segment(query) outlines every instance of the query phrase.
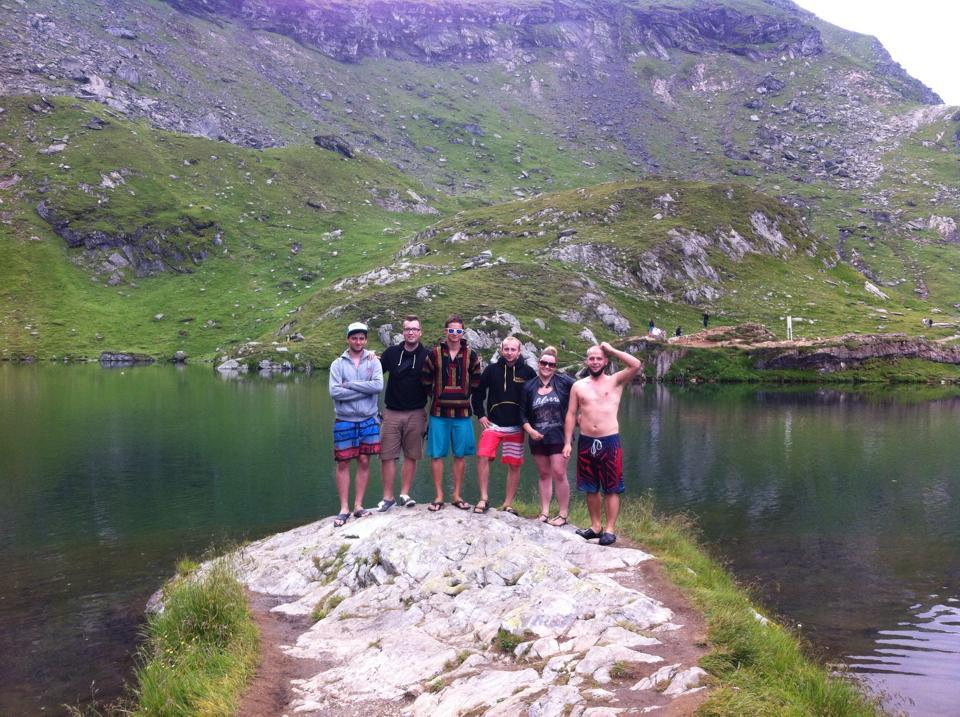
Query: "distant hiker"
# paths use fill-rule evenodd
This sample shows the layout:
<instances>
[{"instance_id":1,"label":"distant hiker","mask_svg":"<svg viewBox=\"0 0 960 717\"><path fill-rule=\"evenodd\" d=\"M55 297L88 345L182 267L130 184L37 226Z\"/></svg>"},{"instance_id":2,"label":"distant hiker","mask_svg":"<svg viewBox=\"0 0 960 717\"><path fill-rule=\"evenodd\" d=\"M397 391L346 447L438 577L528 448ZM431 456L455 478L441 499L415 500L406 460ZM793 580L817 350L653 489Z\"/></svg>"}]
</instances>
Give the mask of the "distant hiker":
<instances>
[{"instance_id":1,"label":"distant hiker","mask_svg":"<svg viewBox=\"0 0 960 717\"><path fill-rule=\"evenodd\" d=\"M550 345L543 349L539 359L537 376L525 384L523 401L525 421L523 428L529 436L530 449L539 474L540 521L558 527L566 525L569 513L570 488L567 475L568 457L563 456L564 424L574 379L566 374L557 372L557 350ZM550 505L554 492L558 502L558 514L552 518L548 518Z\"/></svg>"},{"instance_id":2,"label":"distant hiker","mask_svg":"<svg viewBox=\"0 0 960 717\"><path fill-rule=\"evenodd\" d=\"M573 385L565 421L563 455L568 458L572 452L572 441L575 425L580 425L577 464L577 489L586 494L588 511L591 523L589 528L577 530L577 534L587 540L599 538L599 545L610 545L616 541L615 526L620 507L619 494L624 491L622 471L622 452L617 415L623 389L641 370L642 362L634 356L615 349L607 342L588 348L585 364L590 374ZM610 376L603 372L612 356L625 364L625 368ZM605 512L606 523L601 521Z\"/></svg>"},{"instance_id":3,"label":"distant hiker","mask_svg":"<svg viewBox=\"0 0 960 717\"><path fill-rule=\"evenodd\" d=\"M507 466L505 498L500 510L516 515L516 510L512 506L520 481L520 468L524 459L524 432L522 427L524 420L522 405L524 384L535 376L535 371L521 359L521 342L515 336L509 336L500 343L500 359L483 370L478 389L472 393L471 399L474 413L478 418L482 428L477 455L477 474L480 498L474 509L474 513L483 513L489 509L489 482L490 464L495 460L498 446L501 450L501 462Z\"/></svg>"},{"instance_id":4,"label":"distant hiker","mask_svg":"<svg viewBox=\"0 0 960 717\"><path fill-rule=\"evenodd\" d=\"M680 325L678 325L675 330L675 334L673 334L677 337L681 337L682 335L682 329Z\"/></svg>"},{"instance_id":5,"label":"distant hiker","mask_svg":"<svg viewBox=\"0 0 960 717\"><path fill-rule=\"evenodd\" d=\"M402 343L387 348L380 359L383 373L388 375L386 386L381 434L381 449L383 498L378 505L379 512L385 512L398 502L394 495L394 489L398 458L403 455L399 504L410 508L417 503L410 495L418 461L422 457L424 437L427 431L426 403L427 391L420 377L430 350L421 344L421 323L417 315L404 316L402 324Z\"/></svg>"},{"instance_id":6,"label":"distant hiker","mask_svg":"<svg viewBox=\"0 0 960 717\"><path fill-rule=\"evenodd\" d=\"M561 338L560 345L561 350L566 350L566 340Z\"/></svg>"},{"instance_id":7,"label":"distant hiker","mask_svg":"<svg viewBox=\"0 0 960 717\"><path fill-rule=\"evenodd\" d=\"M653 319L650 319L648 323L648 334L653 335L655 327L655 323Z\"/></svg>"},{"instance_id":8,"label":"distant hiker","mask_svg":"<svg viewBox=\"0 0 960 717\"><path fill-rule=\"evenodd\" d=\"M703 327L704 329L708 328L708 324L710 316L709 313L704 312L702 316L703 320Z\"/></svg>"},{"instance_id":9,"label":"distant hiker","mask_svg":"<svg viewBox=\"0 0 960 717\"><path fill-rule=\"evenodd\" d=\"M373 352L366 349L368 326L361 322L353 322L347 328L347 349L331 365L329 377L329 392L334 401L334 443L336 467L336 484L340 502L340 511L334 522L334 528L344 525L350 517L348 503L351 461L357 460L353 517L358 518L371 514L361 506L369 478L369 456L380 453L380 440L378 414L378 397L383 388L383 376L380 363Z\"/></svg>"},{"instance_id":10,"label":"distant hiker","mask_svg":"<svg viewBox=\"0 0 960 717\"><path fill-rule=\"evenodd\" d=\"M462 498L461 493L465 469L465 457L474 455L476 451L471 415L470 395L479 387L481 371L480 359L476 351L470 348L464 338L464 324L459 315L453 314L445 322L445 338L428 353L420 378L431 397L428 437L428 451L432 460L432 474L436 497L427 509L434 512L444 508L443 477L444 457L453 449L453 488L452 503L463 510L471 508Z\"/></svg>"}]
</instances>

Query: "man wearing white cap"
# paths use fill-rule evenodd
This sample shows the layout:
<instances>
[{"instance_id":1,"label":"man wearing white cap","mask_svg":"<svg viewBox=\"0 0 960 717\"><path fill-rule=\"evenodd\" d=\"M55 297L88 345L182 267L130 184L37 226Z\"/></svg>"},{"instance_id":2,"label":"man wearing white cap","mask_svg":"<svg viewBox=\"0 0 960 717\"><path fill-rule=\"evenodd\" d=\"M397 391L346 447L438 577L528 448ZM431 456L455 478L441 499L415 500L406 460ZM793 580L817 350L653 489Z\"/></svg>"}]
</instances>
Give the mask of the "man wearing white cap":
<instances>
[{"instance_id":1,"label":"man wearing white cap","mask_svg":"<svg viewBox=\"0 0 960 717\"><path fill-rule=\"evenodd\" d=\"M369 479L369 456L380 453L380 439L378 413L378 397L383 388L383 376L380 362L372 351L366 350L368 326L361 322L353 322L346 329L348 349L330 365L329 388L335 407L334 443L336 466L336 483L340 501L340 511L335 520L334 527L339 527L346 523L351 514L348 505L351 461L357 460L354 510L353 515L356 519L370 514L363 508L362 501Z\"/></svg>"}]
</instances>

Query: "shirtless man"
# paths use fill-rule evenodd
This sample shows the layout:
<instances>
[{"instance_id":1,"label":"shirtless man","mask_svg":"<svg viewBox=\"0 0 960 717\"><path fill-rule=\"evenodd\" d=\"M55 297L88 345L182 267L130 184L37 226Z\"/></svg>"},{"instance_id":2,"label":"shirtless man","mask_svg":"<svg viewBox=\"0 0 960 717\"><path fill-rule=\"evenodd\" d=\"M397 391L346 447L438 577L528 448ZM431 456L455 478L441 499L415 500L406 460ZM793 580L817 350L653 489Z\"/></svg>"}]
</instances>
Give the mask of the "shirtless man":
<instances>
[{"instance_id":1,"label":"shirtless man","mask_svg":"<svg viewBox=\"0 0 960 717\"><path fill-rule=\"evenodd\" d=\"M564 427L565 437L563 455L566 459L572 452L572 440L574 429L579 420L580 430L577 464L577 489L585 494L591 523L589 528L577 530L577 534L587 540L599 538L599 545L612 545L616 539L614 530L620 507L619 494L625 491L622 476L622 454L617 416L623 387L632 381L642 368L642 362L634 356L615 349L607 342L588 348L586 360L588 375L573 385ZM626 367L613 375L605 375L604 370L612 357L621 361ZM607 522L602 524L603 511Z\"/></svg>"}]
</instances>

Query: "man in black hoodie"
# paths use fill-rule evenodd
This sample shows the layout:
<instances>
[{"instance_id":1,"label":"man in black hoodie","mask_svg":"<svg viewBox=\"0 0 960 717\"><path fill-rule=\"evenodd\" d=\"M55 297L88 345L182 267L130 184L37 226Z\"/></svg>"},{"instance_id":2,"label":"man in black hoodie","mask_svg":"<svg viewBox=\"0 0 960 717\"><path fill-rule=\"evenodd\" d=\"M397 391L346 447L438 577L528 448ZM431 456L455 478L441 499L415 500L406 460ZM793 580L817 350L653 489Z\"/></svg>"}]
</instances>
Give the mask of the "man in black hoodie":
<instances>
[{"instance_id":1,"label":"man in black hoodie","mask_svg":"<svg viewBox=\"0 0 960 717\"><path fill-rule=\"evenodd\" d=\"M421 325L418 316L408 315L402 321L403 343L388 347L380 359L384 375L388 375L385 394L385 406L381 428L381 450L383 489L383 498L378 505L378 511L385 512L398 502L394 495L397 459L403 454L399 504L408 508L417 504L410 495L415 474L417 460L422 457L424 436L427 425L426 411L427 392L421 380L421 374L429 350L421 344Z\"/></svg>"},{"instance_id":2,"label":"man in black hoodie","mask_svg":"<svg viewBox=\"0 0 960 717\"><path fill-rule=\"evenodd\" d=\"M510 336L503 340L500 349L500 360L487 366L482 373L479 389L472 394L471 398L473 410L483 430L477 451L478 461L477 469L480 498L473 512L482 513L489 509L488 489L490 465L496 456L497 446L501 444L501 462L507 466L507 474L505 500L501 510L516 514L512 506L519 484L523 453L524 433L522 427L525 420L523 409L523 385L537 374L520 357L521 343L516 337Z\"/></svg>"}]
</instances>

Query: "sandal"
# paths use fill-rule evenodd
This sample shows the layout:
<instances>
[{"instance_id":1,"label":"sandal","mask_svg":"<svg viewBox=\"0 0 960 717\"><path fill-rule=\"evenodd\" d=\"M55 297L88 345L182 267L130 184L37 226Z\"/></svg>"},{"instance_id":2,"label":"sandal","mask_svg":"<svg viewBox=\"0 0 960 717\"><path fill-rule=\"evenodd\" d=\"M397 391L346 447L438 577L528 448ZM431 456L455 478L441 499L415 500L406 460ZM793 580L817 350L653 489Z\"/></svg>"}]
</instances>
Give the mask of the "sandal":
<instances>
[{"instance_id":1,"label":"sandal","mask_svg":"<svg viewBox=\"0 0 960 717\"><path fill-rule=\"evenodd\" d=\"M436 501L430 503L428 507L428 511L433 512L437 512L443 509L445 505L443 501Z\"/></svg>"},{"instance_id":2,"label":"sandal","mask_svg":"<svg viewBox=\"0 0 960 717\"><path fill-rule=\"evenodd\" d=\"M519 515L517 511L510 505L504 505L498 509L502 512L506 512L512 515L517 516Z\"/></svg>"},{"instance_id":3,"label":"sandal","mask_svg":"<svg viewBox=\"0 0 960 717\"><path fill-rule=\"evenodd\" d=\"M489 501L485 499L481 499L473 508L473 513L479 514L481 513L485 513L490 509Z\"/></svg>"},{"instance_id":4,"label":"sandal","mask_svg":"<svg viewBox=\"0 0 960 717\"><path fill-rule=\"evenodd\" d=\"M560 527L564 526L568 523L567 516L559 514L554 517L548 520L548 524L554 527Z\"/></svg>"},{"instance_id":5,"label":"sandal","mask_svg":"<svg viewBox=\"0 0 960 717\"><path fill-rule=\"evenodd\" d=\"M547 523L549 522L549 518L547 514L546 513L542 513L538 516L537 520L542 523Z\"/></svg>"},{"instance_id":6,"label":"sandal","mask_svg":"<svg viewBox=\"0 0 960 717\"><path fill-rule=\"evenodd\" d=\"M468 503L461 499L451 501L451 505L461 510L470 510L472 506Z\"/></svg>"},{"instance_id":7,"label":"sandal","mask_svg":"<svg viewBox=\"0 0 960 717\"><path fill-rule=\"evenodd\" d=\"M348 520L350 516L350 513L341 513L336 516L332 527L338 528L343 526Z\"/></svg>"},{"instance_id":8,"label":"sandal","mask_svg":"<svg viewBox=\"0 0 960 717\"><path fill-rule=\"evenodd\" d=\"M359 518L366 517L371 515L371 511L367 509L363 508L357 508L353 513L353 518Z\"/></svg>"}]
</instances>

